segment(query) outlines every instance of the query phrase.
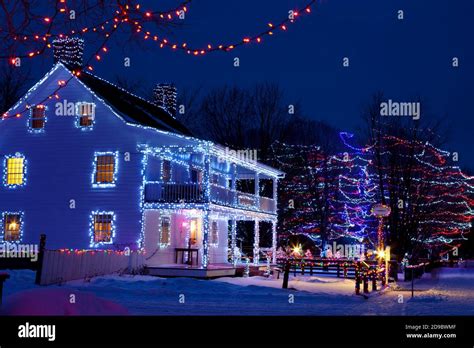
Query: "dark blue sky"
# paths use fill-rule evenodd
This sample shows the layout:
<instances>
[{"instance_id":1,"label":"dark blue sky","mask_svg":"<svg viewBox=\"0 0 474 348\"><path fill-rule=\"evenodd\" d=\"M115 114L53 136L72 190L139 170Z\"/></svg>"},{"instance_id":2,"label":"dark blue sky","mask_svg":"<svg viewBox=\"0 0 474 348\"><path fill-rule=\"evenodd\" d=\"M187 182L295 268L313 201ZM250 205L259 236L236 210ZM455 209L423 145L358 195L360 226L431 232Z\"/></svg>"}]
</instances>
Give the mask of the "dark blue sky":
<instances>
[{"instance_id":1,"label":"dark blue sky","mask_svg":"<svg viewBox=\"0 0 474 348\"><path fill-rule=\"evenodd\" d=\"M474 52L472 37L474 30L474 0L442 0L322 0L313 10L312 14L301 19L286 32L265 39L263 44L238 48L229 54L219 52L199 57L194 57L164 49L155 48L151 42L143 45L151 49L143 50L113 45L110 52L101 63L96 64L96 74L112 81L117 74L150 85L154 82L173 82L181 89L201 86L204 90L227 83L246 86L262 81L276 81L284 88L289 102L300 101L309 117L325 120L342 129L353 130L359 125L362 107L368 103L373 93L382 90L387 98L408 102L421 95L425 103L421 106L426 118L435 115L446 119L452 130L448 150L459 152L462 163L474 169L474 153L472 147L474 116L472 104L474 100ZM200 46L210 43L229 42L265 30L267 21L277 22L287 15L288 9L304 5L306 0L195 0L190 6L184 26L168 37ZM459 57L461 67L454 69L451 65L452 57ZM350 68L342 68L342 57L350 57ZM123 57L130 57L132 65L128 68L123 67ZM156 1L143 1L144 7L156 8ZM405 20L399 21L396 15L399 9L404 10ZM233 67L233 57L240 57L240 68ZM174 4L180 2L167 0L159 3Z\"/></svg>"}]
</instances>

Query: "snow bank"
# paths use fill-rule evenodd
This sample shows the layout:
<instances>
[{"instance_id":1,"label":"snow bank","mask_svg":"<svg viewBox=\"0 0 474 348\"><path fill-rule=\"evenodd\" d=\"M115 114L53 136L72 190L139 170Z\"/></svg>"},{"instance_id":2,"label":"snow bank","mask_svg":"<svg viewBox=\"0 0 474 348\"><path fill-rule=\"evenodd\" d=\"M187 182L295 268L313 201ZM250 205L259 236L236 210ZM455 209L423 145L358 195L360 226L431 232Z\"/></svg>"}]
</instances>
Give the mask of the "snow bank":
<instances>
[{"instance_id":1,"label":"snow bank","mask_svg":"<svg viewBox=\"0 0 474 348\"><path fill-rule=\"evenodd\" d=\"M270 279L263 277L237 278L222 278L214 280L202 280L187 278L160 278L148 276L125 276L113 275L94 278L90 281L73 281L61 286L38 287L34 285L34 271L9 271L11 278L5 282L4 295L8 297L8 305L4 308L8 314L35 313L66 315L99 315L122 314L145 315L327 315L474 315L474 268L442 268L415 281L415 297L411 298L411 282L399 282L396 287L372 294L368 300L354 294L354 280L321 276L299 276L290 278L289 289L281 289L282 280ZM76 306L70 306L67 302L70 293L76 294ZM289 294L294 295L294 303L289 303ZM184 304L180 299L183 294L185 299Z\"/></svg>"},{"instance_id":2,"label":"snow bank","mask_svg":"<svg viewBox=\"0 0 474 348\"><path fill-rule=\"evenodd\" d=\"M129 311L120 305L108 300L102 299L91 293L84 293L76 291L71 291L71 289L49 288L43 288L39 289L33 289L22 291L7 297L2 306L0 313L2 315L35 316L90 315L126 315Z\"/></svg>"}]
</instances>

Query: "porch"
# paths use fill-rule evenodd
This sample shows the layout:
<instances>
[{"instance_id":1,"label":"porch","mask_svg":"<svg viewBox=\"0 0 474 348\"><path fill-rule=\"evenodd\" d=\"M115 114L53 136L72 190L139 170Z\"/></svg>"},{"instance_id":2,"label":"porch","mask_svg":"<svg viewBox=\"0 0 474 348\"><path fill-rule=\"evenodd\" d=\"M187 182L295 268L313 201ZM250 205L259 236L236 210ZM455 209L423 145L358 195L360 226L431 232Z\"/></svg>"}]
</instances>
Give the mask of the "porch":
<instances>
[{"instance_id":1,"label":"porch","mask_svg":"<svg viewBox=\"0 0 474 348\"><path fill-rule=\"evenodd\" d=\"M265 268L269 262L274 264L276 255L276 216L258 212L254 212L211 204L200 209L184 209L175 207L166 209L146 209L144 213L144 230L146 257L146 265L150 275L165 276L186 276L206 278L242 274L247 263L252 272L257 272L260 267ZM250 245L244 250L239 242L237 230L237 223L246 221L249 225L247 231ZM261 245L261 234L265 230L265 243Z\"/></svg>"}]
</instances>

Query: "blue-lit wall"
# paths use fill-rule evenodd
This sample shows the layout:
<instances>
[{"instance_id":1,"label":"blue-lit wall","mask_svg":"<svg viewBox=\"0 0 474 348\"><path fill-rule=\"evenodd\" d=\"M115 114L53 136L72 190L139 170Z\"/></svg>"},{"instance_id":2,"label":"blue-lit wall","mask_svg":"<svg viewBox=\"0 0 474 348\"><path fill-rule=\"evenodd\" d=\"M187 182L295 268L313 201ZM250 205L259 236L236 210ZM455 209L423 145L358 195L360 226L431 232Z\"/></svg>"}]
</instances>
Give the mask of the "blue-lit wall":
<instances>
[{"instance_id":1,"label":"blue-lit wall","mask_svg":"<svg viewBox=\"0 0 474 348\"><path fill-rule=\"evenodd\" d=\"M110 211L115 213L115 237L111 245L102 245L97 248L122 249L125 245L135 249L141 237L141 227L140 188L142 184L142 154L137 151L137 144L164 145L192 143L191 140L150 129L128 124L114 114L110 108L97 98L87 88L74 78L59 93L59 99L53 98L41 103L48 107L46 112L47 120L44 132L36 134L29 132L28 125L29 112L18 118L8 118L0 122L0 148L2 173L5 167L4 156L20 153L26 157L27 162L26 185L14 188L5 187L3 180L0 189L0 212L23 212L23 232L21 243L38 243L40 234L47 234L47 248L89 248L91 240L90 229L90 216L92 211ZM92 182L94 152L118 152L118 169L116 187L94 188ZM77 128L75 116L55 116L55 104L65 99L69 102L92 102L96 105L94 126L89 132ZM18 111L24 110L26 102L31 105L38 104L57 89L59 80L68 80L72 75L60 64L44 82L22 100L16 109L11 110L9 114L13 115ZM70 208L70 200L75 200L75 209ZM125 161L125 153L130 153L130 161Z\"/></svg>"}]
</instances>

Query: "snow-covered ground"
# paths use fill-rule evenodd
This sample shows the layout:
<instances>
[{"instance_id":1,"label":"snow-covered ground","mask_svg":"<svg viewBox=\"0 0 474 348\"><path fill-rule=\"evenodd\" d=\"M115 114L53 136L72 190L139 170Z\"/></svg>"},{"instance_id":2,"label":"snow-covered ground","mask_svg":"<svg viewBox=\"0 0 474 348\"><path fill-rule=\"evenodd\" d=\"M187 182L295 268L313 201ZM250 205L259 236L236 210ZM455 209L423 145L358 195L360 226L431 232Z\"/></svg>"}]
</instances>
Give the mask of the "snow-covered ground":
<instances>
[{"instance_id":1,"label":"snow-covered ground","mask_svg":"<svg viewBox=\"0 0 474 348\"><path fill-rule=\"evenodd\" d=\"M369 299L354 295L354 281L322 276L299 276L290 278L289 289L281 289L282 280L269 279L262 277L240 278L222 278L214 280L201 280L186 278L172 278L168 279L146 276L123 276L113 275L94 278L91 282L74 281L61 286L38 287L34 285L34 271L9 271L11 279L7 280L4 287L5 302L3 308L4 314L102 314L107 315L128 313L134 315L474 315L474 268L442 268L415 281L415 298L411 298L410 283L400 282L383 291L372 293ZM70 303L71 294L75 295L75 303ZM294 295L294 303L290 303L290 295ZM33 296L34 301L27 302ZM34 310L30 309L35 302Z\"/></svg>"}]
</instances>

